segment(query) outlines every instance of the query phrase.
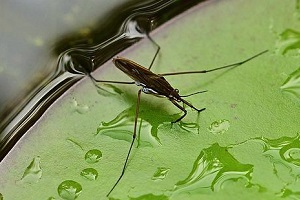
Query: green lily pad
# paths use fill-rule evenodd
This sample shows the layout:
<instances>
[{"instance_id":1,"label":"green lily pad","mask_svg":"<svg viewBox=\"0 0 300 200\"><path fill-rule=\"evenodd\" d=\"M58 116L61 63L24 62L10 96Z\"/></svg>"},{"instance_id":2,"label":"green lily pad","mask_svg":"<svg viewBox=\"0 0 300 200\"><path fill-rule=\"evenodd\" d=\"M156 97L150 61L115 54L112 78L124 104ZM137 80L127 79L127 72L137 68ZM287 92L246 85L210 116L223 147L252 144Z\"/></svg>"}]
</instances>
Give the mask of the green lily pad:
<instances>
[{"instance_id":1,"label":"green lily pad","mask_svg":"<svg viewBox=\"0 0 300 200\"><path fill-rule=\"evenodd\" d=\"M169 123L182 113L167 100L142 93L139 118L138 137L123 178L111 194L109 199L262 199L299 198L300 194L299 170L300 156L299 126L300 122L300 111L298 101L293 100L300 95L293 95L293 99L284 93L298 93L286 87L290 80L299 87L294 77L298 68L299 47L298 43L299 23L296 4L290 1L272 0L241 1L237 0L220 1L210 0L195 7L158 28L151 33L154 40L161 46L161 50L152 70L157 73L210 69L244 60L266 49L271 51L235 69L202 74L171 76L166 78L183 95L208 89L207 93L192 96L185 98L199 109L205 107L205 111L199 114L187 107L188 114L181 123L173 124ZM104 199L120 174L128 151L133 125L138 87L131 85L113 85L113 92L105 95L99 94L92 81L87 77L74 86L51 106L43 116L20 140L0 164L0 186L3 199L60 199ZM145 39L120 54L145 66L149 65L156 50L149 40ZM130 80L109 61L92 75L100 79L126 81ZM92 181L80 175L84 169L93 169L93 174L97 174L97 179ZM86 162L85 155L92 150L98 153L95 158L96 162ZM24 174L38 172L34 181L22 181ZM32 162L38 158L38 170L29 170ZM286 36L288 33L295 33L293 38ZM161 176L158 168L166 171Z\"/></svg>"}]
</instances>

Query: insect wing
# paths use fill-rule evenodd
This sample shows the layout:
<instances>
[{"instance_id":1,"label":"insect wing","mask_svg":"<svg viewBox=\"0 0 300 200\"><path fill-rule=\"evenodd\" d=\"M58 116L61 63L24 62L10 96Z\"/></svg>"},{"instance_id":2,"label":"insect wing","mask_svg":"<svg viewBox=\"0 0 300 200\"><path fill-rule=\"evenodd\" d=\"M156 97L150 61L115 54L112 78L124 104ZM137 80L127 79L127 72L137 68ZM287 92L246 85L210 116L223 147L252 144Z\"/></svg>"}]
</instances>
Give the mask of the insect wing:
<instances>
[{"instance_id":1,"label":"insect wing","mask_svg":"<svg viewBox=\"0 0 300 200\"><path fill-rule=\"evenodd\" d=\"M135 81L136 81L136 84L141 86L146 89L142 90L146 93L156 94L157 95L168 96L174 89L168 82L165 78L156 74L155 74L146 68L130 60L124 58L118 57L113 60L113 61L117 68L121 70Z\"/></svg>"}]
</instances>

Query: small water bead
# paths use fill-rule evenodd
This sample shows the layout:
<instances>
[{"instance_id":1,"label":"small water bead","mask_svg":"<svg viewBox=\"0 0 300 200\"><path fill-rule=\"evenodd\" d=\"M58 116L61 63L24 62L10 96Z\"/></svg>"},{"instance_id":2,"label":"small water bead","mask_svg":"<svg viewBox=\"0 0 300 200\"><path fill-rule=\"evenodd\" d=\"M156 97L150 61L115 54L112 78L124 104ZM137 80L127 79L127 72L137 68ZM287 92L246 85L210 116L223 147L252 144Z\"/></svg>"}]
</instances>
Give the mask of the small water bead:
<instances>
[{"instance_id":1,"label":"small water bead","mask_svg":"<svg viewBox=\"0 0 300 200\"><path fill-rule=\"evenodd\" d=\"M292 100L299 105L300 105L300 68L298 68L298 69L291 73L286 80L282 85L280 88L284 93L285 94Z\"/></svg>"},{"instance_id":2,"label":"small water bead","mask_svg":"<svg viewBox=\"0 0 300 200\"><path fill-rule=\"evenodd\" d=\"M59 185L57 190L60 197L66 200L74 200L79 196L82 191L82 186L78 183L72 180L65 180Z\"/></svg>"},{"instance_id":3,"label":"small water bead","mask_svg":"<svg viewBox=\"0 0 300 200\"><path fill-rule=\"evenodd\" d=\"M277 194L277 196L279 196L283 198L294 199L296 200L300 198L300 192L296 191L293 191L289 189L285 188L283 189L282 189L280 193Z\"/></svg>"},{"instance_id":4,"label":"small water bead","mask_svg":"<svg viewBox=\"0 0 300 200\"><path fill-rule=\"evenodd\" d=\"M152 178L152 180L163 180L167 175L170 170L169 168L162 167L158 167L156 172L154 174Z\"/></svg>"},{"instance_id":5,"label":"small water bead","mask_svg":"<svg viewBox=\"0 0 300 200\"><path fill-rule=\"evenodd\" d=\"M83 169L80 174L82 176L89 180L96 180L98 177L98 173L96 169L92 168L85 168L87 169Z\"/></svg>"},{"instance_id":6,"label":"small water bead","mask_svg":"<svg viewBox=\"0 0 300 200\"><path fill-rule=\"evenodd\" d=\"M145 194L141 196L135 197L129 197L129 200L169 200L169 197L162 194L163 195L157 195L150 193L149 194ZM109 200L115 200L113 199L109 198L111 199Z\"/></svg>"},{"instance_id":7,"label":"small water bead","mask_svg":"<svg viewBox=\"0 0 300 200\"><path fill-rule=\"evenodd\" d=\"M75 98L73 98L72 103L75 111L81 114L83 114L89 111L89 107L88 105L80 104L79 104Z\"/></svg>"},{"instance_id":8,"label":"small water bead","mask_svg":"<svg viewBox=\"0 0 300 200\"><path fill-rule=\"evenodd\" d=\"M21 179L21 182L31 183L35 183L39 181L41 179L42 175L42 170L40 166L40 161L41 159L38 155L37 158L36 156L25 170L23 175Z\"/></svg>"},{"instance_id":9,"label":"small water bead","mask_svg":"<svg viewBox=\"0 0 300 200\"><path fill-rule=\"evenodd\" d=\"M294 164L295 165L300 166L300 147L298 148L291 148L287 149L284 153L283 151L283 156L286 161Z\"/></svg>"},{"instance_id":10,"label":"small water bead","mask_svg":"<svg viewBox=\"0 0 300 200\"><path fill-rule=\"evenodd\" d=\"M96 149L91 149L93 150L89 150L85 155L85 159L87 163L96 163L100 161L98 160L100 160L102 156L102 152L100 150Z\"/></svg>"},{"instance_id":11,"label":"small water bead","mask_svg":"<svg viewBox=\"0 0 300 200\"><path fill-rule=\"evenodd\" d=\"M299 55L300 43L300 32L290 29L286 29L280 34L276 43L275 50L277 54L281 54L284 55L288 53L296 55Z\"/></svg>"},{"instance_id":12,"label":"small water bead","mask_svg":"<svg viewBox=\"0 0 300 200\"><path fill-rule=\"evenodd\" d=\"M230 126L230 122L228 120L224 119L222 120L214 121L208 128L209 132L213 133L214 134L224 134L227 130L228 132L228 130Z\"/></svg>"},{"instance_id":13,"label":"small water bead","mask_svg":"<svg viewBox=\"0 0 300 200\"><path fill-rule=\"evenodd\" d=\"M289 148L288 154L289 158L291 158L293 160L297 160L298 162L297 166L298 164L300 167L300 149L298 148L291 148L290 150Z\"/></svg>"}]
</instances>

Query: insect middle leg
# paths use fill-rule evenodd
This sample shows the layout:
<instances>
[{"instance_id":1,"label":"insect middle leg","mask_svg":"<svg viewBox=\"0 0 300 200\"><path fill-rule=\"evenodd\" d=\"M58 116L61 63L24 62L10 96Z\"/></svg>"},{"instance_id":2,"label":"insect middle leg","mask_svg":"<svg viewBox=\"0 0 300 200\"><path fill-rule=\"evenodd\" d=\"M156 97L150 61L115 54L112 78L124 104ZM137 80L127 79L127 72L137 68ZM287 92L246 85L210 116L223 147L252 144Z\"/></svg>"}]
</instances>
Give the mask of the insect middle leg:
<instances>
[{"instance_id":1,"label":"insect middle leg","mask_svg":"<svg viewBox=\"0 0 300 200\"><path fill-rule=\"evenodd\" d=\"M184 113L181 117L174 121L172 121L172 123L176 123L183 119L186 115L187 113L186 109L180 105L174 100L170 100L174 105L184 112Z\"/></svg>"},{"instance_id":2,"label":"insect middle leg","mask_svg":"<svg viewBox=\"0 0 300 200\"><path fill-rule=\"evenodd\" d=\"M109 196L114 189L118 184L122 178L125 172L125 170L127 166L128 160L130 156L131 151L136 138L137 127L137 123L139 111L140 102L141 90L142 92L141 88L138 92L137 102L136 107L135 119L134 124L134 128L132 138L131 144L126 157L123 167L122 171L119 177L109 192L108 191L107 197Z\"/></svg>"}]
</instances>

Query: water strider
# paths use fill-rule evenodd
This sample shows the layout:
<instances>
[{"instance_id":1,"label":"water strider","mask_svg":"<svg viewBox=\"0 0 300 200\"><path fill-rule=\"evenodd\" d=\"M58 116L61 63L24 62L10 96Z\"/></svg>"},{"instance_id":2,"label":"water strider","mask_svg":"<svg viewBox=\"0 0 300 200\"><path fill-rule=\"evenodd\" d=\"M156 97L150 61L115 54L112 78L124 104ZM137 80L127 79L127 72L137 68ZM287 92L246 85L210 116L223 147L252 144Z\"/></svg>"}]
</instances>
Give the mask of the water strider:
<instances>
[{"instance_id":1,"label":"water strider","mask_svg":"<svg viewBox=\"0 0 300 200\"><path fill-rule=\"evenodd\" d=\"M180 95L178 89L174 89L170 84L164 77L174 75L192 74L199 73L206 73L228 68L235 67L239 66L267 52L268 50L263 51L245 60L235 63L215 68L208 70L194 71L174 72L170 73L156 74L151 71L150 70L160 50L160 46L147 34L148 39L154 44L157 48L156 52L151 62L150 66L146 68L138 64L131 60L125 58L119 57L113 58L113 62L115 66L135 81L130 82L116 81L97 80L89 74L93 81L98 82L104 83L123 84L135 84L142 87L138 91L135 117L133 134L131 144L127 154L123 168L121 173L119 177L107 195L108 197L124 175L128 160L136 137L137 121L139 113L139 109L141 93L150 94L157 96L164 97L168 98L175 106L184 112L178 119L172 122L173 123L179 122L181 120L186 116L187 112L185 108L178 103L182 103L186 105L197 111L198 113L205 110L205 108L199 109L195 107L190 103L182 98L199 93L207 92L206 91L202 91L187 95Z\"/></svg>"}]
</instances>

